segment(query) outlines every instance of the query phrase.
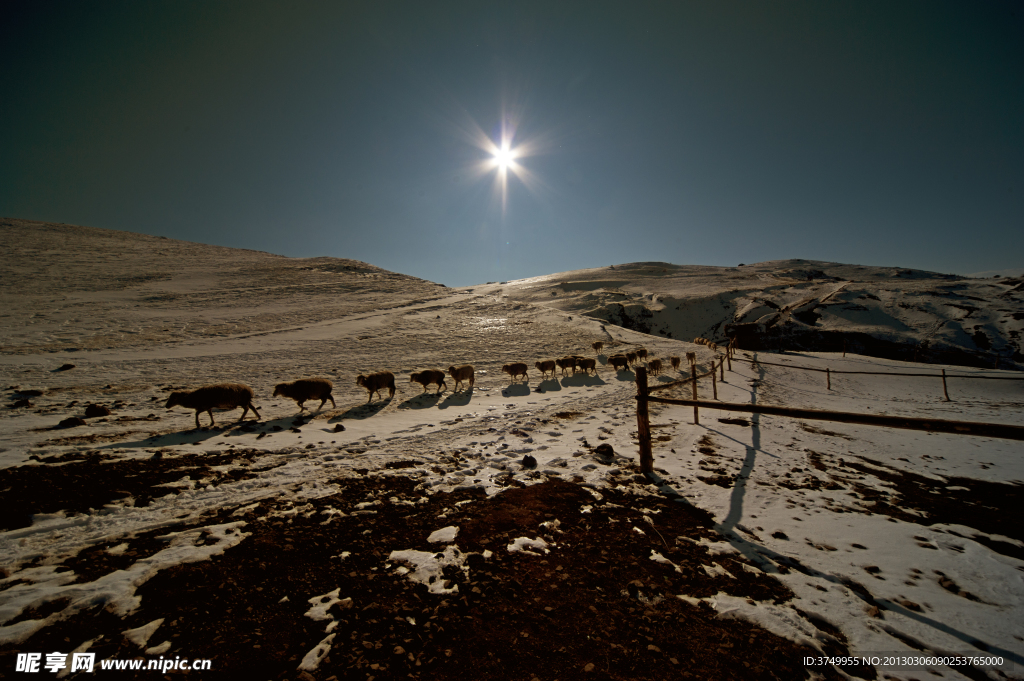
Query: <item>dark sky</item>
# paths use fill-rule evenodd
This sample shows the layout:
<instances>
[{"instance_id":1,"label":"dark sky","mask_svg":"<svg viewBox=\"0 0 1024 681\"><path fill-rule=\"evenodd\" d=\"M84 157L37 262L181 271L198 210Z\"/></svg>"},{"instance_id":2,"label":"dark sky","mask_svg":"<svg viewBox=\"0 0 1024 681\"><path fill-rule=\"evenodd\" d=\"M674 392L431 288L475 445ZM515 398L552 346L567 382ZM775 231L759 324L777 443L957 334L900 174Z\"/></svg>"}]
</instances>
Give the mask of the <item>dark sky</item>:
<instances>
[{"instance_id":1,"label":"dark sky","mask_svg":"<svg viewBox=\"0 0 1024 681\"><path fill-rule=\"evenodd\" d=\"M729 265L784 258L805 258L963 273L1024 266L1024 6L1019 2L862 1L830 2L332 2L33 2L0 8L0 215L118 229L290 255L347 257L454 286L634 261ZM520 173L509 172L505 199L484 141L499 141L503 130L514 133Z\"/></svg>"}]
</instances>

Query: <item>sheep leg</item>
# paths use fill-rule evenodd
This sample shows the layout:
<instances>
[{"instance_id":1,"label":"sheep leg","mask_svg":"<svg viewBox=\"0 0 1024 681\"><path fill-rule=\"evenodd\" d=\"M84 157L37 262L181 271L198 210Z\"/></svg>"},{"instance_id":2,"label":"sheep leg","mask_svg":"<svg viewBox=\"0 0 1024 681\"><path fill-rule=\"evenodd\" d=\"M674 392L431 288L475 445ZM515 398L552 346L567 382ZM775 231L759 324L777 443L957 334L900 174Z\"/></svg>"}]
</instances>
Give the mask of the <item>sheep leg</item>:
<instances>
[{"instance_id":1,"label":"sheep leg","mask_svg":"<svg viewBox=\"0 0 1024 681\"><path fill-rule=\"evenodd\" d=\"M249 404L243 405L243 413L239 420L240 423L243 420L250 409L252 410L255 415L258 421L260 417L255 407L251 403L247 403Z\"/></svg>"}]
</instances>

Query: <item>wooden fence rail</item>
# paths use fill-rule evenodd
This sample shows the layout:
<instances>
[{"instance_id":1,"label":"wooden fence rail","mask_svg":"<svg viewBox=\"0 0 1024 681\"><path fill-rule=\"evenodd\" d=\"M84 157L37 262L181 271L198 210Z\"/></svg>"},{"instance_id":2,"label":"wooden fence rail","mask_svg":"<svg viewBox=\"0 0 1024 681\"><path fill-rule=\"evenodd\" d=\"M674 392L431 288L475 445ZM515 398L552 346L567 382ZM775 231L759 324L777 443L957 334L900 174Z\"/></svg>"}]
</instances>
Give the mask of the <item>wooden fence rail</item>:
<instances>
[{"instance_id":1,"label":"wooden fence rail","mask_svg":"<svg viewBox=\"0 0 1024 681\"><path fill-rule=\"evenodd\" d=\"M652 402L694 407L695 423L699 423L697 413L699 408L744 412L813 420L820 420L931 432L979 436L1024 441L1024 426L1004 424L882 415L795 408L744 403L728 403L696 399L686 400L656 397L651 395L648 385L646 369L640 366L637 370L637 406L638 434L641 471L646 474L653 473L653 452L650 428L648 403Z\"/></svg>"},{"instance_id":2,"label":"wooden fence rail","mask_svg":"<svg viewBox=\"0 0 1024 681\"><path fill-rule=\"evenodd\" d=\"M855 371L847 371L826 369L768 362L756 359L736 358L736 361L741 361L756 365L778 366L791 369L836 374L879 375L905 377L920 377L937 378L941 377L942 373L909 373L887 372ZM951 374L946 377L950 378L980 380L1015 380L1020 381L1024 380L1024 375L1018 376L998 376Z\"/></svg>"}]
</instances>

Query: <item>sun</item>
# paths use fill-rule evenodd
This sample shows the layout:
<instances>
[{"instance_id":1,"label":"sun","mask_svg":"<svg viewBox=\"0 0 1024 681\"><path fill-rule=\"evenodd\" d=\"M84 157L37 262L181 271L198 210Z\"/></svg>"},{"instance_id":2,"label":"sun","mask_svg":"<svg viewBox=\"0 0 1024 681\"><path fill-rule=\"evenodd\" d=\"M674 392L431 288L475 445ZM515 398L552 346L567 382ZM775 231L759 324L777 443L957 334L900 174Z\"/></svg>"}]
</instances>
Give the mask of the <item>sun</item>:
<instances>
[{"instance_id":1,"label":"sun","mask_svg":"<svg viewBox=\"0 0 1024 681\"><path fill-rule=\"evenodd\" d=\"M493 153L494 157L494 162L497 167L502 170L507 170L513 163L513 159L516 157L514 152L508 145L503 145L503 146L495 149Z\"/></svg>"}]
</instances>

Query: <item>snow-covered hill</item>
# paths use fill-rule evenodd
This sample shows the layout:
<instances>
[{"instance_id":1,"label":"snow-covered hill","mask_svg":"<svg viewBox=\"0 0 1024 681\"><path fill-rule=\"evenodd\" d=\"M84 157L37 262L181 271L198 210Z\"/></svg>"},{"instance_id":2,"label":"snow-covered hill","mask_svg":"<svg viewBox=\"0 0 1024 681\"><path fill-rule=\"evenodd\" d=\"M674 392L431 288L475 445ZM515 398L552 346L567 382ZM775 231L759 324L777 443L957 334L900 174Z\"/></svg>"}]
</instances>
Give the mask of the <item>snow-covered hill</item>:
<instances>
[{"instance_id":1,"label":"snow-covered hill","mask_svg":"<svg viewBox=\"0 0 1024 681\"><path fill-rule=\"evenodd\" d=\"M853 288L878 297L871 320L885 308L911 334L904 301L915 291L988 284L866 268L859 280L854 266L763 264L737 270L635 264L455 290L346 259L296 259L86 228L4 221L0 383L7 399L0 413L0 672L8 675L19 653L94 652L98 660L208 658L215 672L263 678L531 678L544 670L560 678L659 678L686 673L703 678L798 678L806 674L805 656L972 655L969 667L930 662L946 678L1019 678L1024 652L1024 530L1017 517L1024 495L1024 444L1007 440L921 433L704 410L698 426L684 407L652 406L657 486L637 475L635 375L606 365L609 352L642 346L661 359L693 351L706 369L714 354L686 340L766 316L819 314L818 322L856 313L835 302ZM755 366L766 352L740 353L718 387L721 400L1024 425L1024 385L1011 370L935 366L824 352L790 352ZM228 381L250 384L261 419L236 422L238 412L214 412L218 426L195 429L193 411L162 408L171 391ZM311 375L332 379L337 407L299 413L294 401L273 397L275 384ZM424 394L410 373L459 363L477 367L473 389ZM605 343L596 374L541 377L533 362L570 354L593 356L595 340ZM813 669L825 678L924 678L905 664L844 665L841 673L832 661ZM606 321L618 298L651 311L652 334ZM386 368L397 377L397 394L369 402L355 375ZM1018 304L1019 295L1000 282L972 314L989 319ZM820 375L796 367L934 374L934 378L839 374L828 390ZM933 315L987 290L967 288L943 297L921 293ZM500 368L511 361L529 364L529 381L512 384ZM950 401L945 401L939 371L951 373ZM89 403L108 408L109 416L85 417Z\"/></svg>"},{"instance_id":2,"label":"snow-covered hill","mask_svg":"<svg viewBox=\"0 0 1024 681\"><path fill-rule=\"evenodd\" d=\"M656 262L636 263L561 273L510 282L499 286L473 287L475 291L500 291L509 298L596 318L650 334L690 340L700 336L719 341L734 334L739 336L742 348L776 350L842 351L845 343L848 350L879 357L993 367L1024 368L1021 333L1024 328L1024 279L1005 278L981 280L893 267L872 267L803 260L785 260L730 267L682 266Z\"/></svg>"}]
</instances>

